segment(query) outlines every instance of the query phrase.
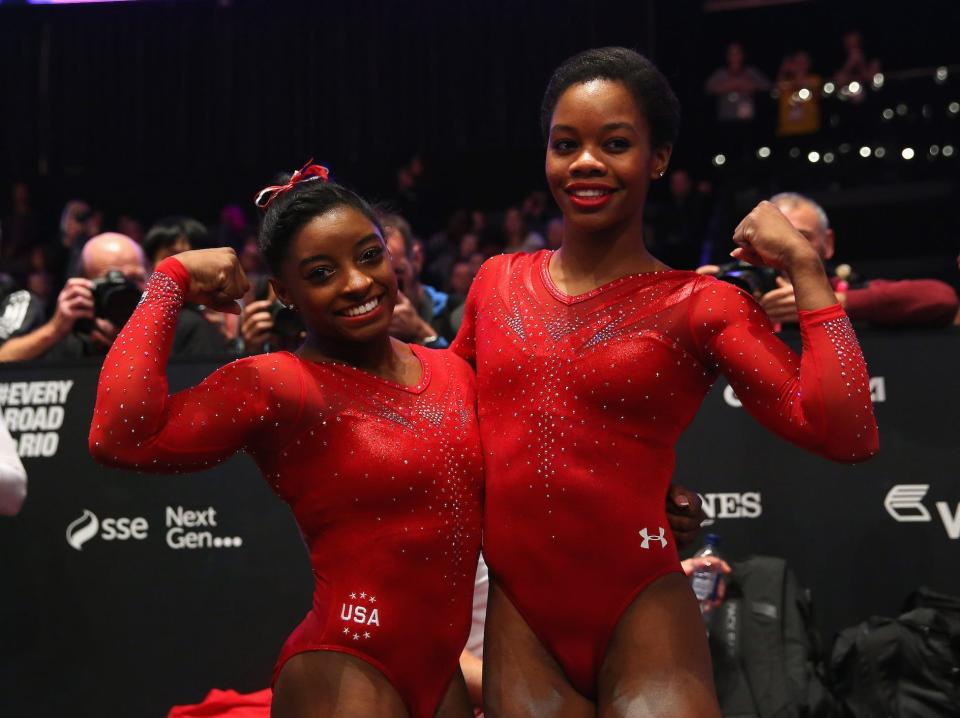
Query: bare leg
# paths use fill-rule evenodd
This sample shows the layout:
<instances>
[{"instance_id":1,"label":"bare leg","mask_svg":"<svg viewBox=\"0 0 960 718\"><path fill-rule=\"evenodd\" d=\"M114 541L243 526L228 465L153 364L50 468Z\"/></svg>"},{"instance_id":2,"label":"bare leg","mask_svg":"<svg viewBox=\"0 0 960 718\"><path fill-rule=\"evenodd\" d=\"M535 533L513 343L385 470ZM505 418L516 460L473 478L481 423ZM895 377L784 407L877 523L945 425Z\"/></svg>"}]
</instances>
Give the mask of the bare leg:
<instances>
[{"instance_id":1,"label":"bare leg","mask_svg":"<svg viewBox=\"0 0 960 718\"><path fill-rule=\"evenodd\" d=\"M571 686L559 665L542 644L503 592L498 589L495 581L491 579L485 629L483 679L484 711L486 718L596 718L595 706Z\"/></svg>"},{"instance_id":2,"label":"bare leg","mask_svg":"<svg viewBox=\"0 0 960 718\"><path fill-rule=\"evenodd\" d=\"M436 718L472 718L474 714L468 691L462 672L458 669L451 681L445 695L437 709Z\"/></svg>"},{"instance_id":3,"label":"bare leg","mask_svg":"<svg viewBox=\"0 0 960 718\"><path fill-rule=\"evenodd\" d=\"M364 661L347 654L330 651L312 651L295 655L286 662L276 682L271 709L271 718L327 718L335 715L339 718L367 718L372 715L386 718L408 718L408 712L399 694L382 673Z\"/></svg>"},{"instance_id":4,"label":"bare leg","mask_svg":"<svg viewBox=\"0 0 960 718\"><path fill-rule=\"evenodd\" d=\"M608 648L598 679L598 715L602 718L720 718L704 625L688 582L682 574L676 573L657 579L639 595L621 617Z\"/></svg>"}]
</instances>

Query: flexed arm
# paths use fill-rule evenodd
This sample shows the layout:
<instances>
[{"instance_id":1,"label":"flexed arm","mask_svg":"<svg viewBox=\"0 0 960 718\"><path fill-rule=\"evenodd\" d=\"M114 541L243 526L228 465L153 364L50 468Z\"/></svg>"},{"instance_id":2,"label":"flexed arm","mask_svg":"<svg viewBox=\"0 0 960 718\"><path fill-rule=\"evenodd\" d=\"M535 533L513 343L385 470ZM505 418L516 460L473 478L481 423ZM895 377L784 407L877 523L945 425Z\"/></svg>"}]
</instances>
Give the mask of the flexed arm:
<instances>
[{"instance_id":1,"label":"flexed arm","mask_svg":"<svg viewBox=\"0 0 960 718\"><path fill-rule=\"evenodd\" d=\"M776 337L765 313L751 297L730 285L708 278L702 279L690 317L692 331L704 352L704 359L725 375L746 409L765 426L798 445L832 459L851 462L865 460L878 451L878 434L869 393L869 379L862 353L848 319L838 304L820 263L806 239L796 231L773 205L764 201L738 227L733 240L739 245L732 255L751 263L773 266L789 274L796 291L803 351L800 358Z\"/></svg>"},{"instance_id":2,"label":"flexed arm","mask_svg":"<svg viewBox=\"0 0 960 718\"><path fill-rule=\"evenodd\" d=\"M255 429L268 434L286 426L299 409L300 393L299 378L283 383L273 365L280 361L277 357L260 357L236 361L220 369L197 386L169 397L165 372L178 312L185 299L199 300L226 311L234 311L234 299L246 292L247 284L234 252L227 249L190 251L163 261L150 279L140 304L110 349L101 372L89 443L91 454L101 463L155 472L190 471L217 463L248 444Z\"/></svg>"}]
</instances>

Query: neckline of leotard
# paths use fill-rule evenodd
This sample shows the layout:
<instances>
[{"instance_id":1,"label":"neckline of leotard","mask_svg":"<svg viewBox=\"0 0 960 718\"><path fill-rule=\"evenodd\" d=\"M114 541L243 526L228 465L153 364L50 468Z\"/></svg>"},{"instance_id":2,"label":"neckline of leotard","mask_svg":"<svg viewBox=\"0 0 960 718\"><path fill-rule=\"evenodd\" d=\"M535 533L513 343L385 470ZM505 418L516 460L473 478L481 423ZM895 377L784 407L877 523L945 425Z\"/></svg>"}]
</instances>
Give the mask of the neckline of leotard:
<instances>
[{"instance_id":1,"label":"neckline of leotard","mask_svg":"<svg viewBox=\"0 0 960 718\"><path fill-rule=\"evenodd\" d=\"M657 278L667 275L679 273L690 273L685 270L669 269L629 274L610 281L592 290L576 295L569 295L556 286L549 272L549 264L555 250L543 250L542 255L538 260L541 279L544 287L552 297L565 304L570 305L585 301L604 293L629 281L644 278Z\"/></svg>"},{"instance_id":2,"label":"neckline of leotard","mask_svg":"<svg viewBox=\"0 0 960 718\"><path fill-rule=\"evenodd\" d=\"M290 352L285 352L302 364L312 368L320 367L343 371L363 380L384 385L393 389L413 394L420 394L429 386L432 376L429 363L421 353L424 348L414 344L408 344L421 367L421 377L415 385L405 385L376 375L370 372L343 362L333 361L315 361L302 358Z\"/></svg>"}]
</instances>

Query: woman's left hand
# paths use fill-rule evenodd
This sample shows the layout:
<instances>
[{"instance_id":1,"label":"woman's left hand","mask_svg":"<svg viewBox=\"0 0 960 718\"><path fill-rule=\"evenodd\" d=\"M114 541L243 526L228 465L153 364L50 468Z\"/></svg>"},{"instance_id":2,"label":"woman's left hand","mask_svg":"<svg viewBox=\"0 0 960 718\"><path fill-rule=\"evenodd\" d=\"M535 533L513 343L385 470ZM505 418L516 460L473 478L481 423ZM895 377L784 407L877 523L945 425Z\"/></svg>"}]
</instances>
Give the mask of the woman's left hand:
<instances>
[{"instance_id":1,"label":"woman's left hand","mask_svg":"<svg viewBox=\"0 0 960 718\"><path fill-rule=\"evenodd\" d=\"M758 266L768 266L787 272L798 261L810 261L817 260L816 252L808 240L794 228L790 222L775 205L767 201L762 201L743 219L734 231L733 240L738 246L730 255L735 258Z\"/></svg>"}]
</instances>

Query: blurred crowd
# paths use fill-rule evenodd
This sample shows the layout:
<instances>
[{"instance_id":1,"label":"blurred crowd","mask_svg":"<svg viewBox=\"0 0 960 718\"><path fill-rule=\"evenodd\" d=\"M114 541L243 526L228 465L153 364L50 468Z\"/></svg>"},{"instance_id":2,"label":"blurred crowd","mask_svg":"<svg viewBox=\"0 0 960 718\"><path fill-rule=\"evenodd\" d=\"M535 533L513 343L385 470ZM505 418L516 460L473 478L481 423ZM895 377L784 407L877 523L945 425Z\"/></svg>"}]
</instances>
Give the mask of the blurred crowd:
<instances>
[{"instance_id":1,"label":"blurred crowd","mask_svg":"<svg viewBox=\"0 0 960 718\"><path fill-rule=\"evenodd\" d=\"M163 258L189 249L226 246L235 249L253 286L240 316L222 314L204 306L189 306L181 313L173 353L192 356L241 355L297 346L304 330L297 315L284 308L272 294L257 242L257 221L252 206L226 205L212 227L188 216L168 216L147 227L140 218L127 214L110 215L83 199L70 199L57 217L37 216L28 183L14 182L0 225L0 361L64 360L103 355L136 303L151 269ZM645 239L653 254L669 266L718 275L752 292L776 324L789 325L795 318L791 289L784 278L729 263L729 235L744 207L732 208L731 196L747 188L760 195L786 189L801 176L781 165L781 175L760 183L758 163L777 153L811 163L837 163L833 172L840 172L841 156L882 158L883 147L857 149L837 132L859 132L864 115L855 116L847 129L838 106L869 108L886 83L879 60L868 56L858 31L843 36L845 59L830 75L818 75L807 51L788 52L774 79L748 62L743 45L729 44L725 63L706 78L703 91L717 103L711 132L718 150L711 173L675 161L666 178L654 188L646 208ZM505 208L459 207L439 222L424 158L415 155L396 170L396 182L383 220L402 295L395 311L393 333L401 339L442 347L451 341L459 326L466 294L483 261L497 253L557 250L563 238L563 223L548 193L536 188ZM776 196L777 205L817 248L832 277L837 296L853 320L888 326L948 326L957 320L957 294L949 284L931 279L890 281L860 276L849 265L832 263L838 239L824 209L812 198L790 192ZM952 102L939 120L927 102L918 111L932 133L953 128L960 104ZM839 142L836 152L799 150L797 137ZM927 161L953 157L953 144L930 144ZM915 111L903 105L883 109L877 128L886 120ZM937 68L933 80L940 86L947 80L947 68ZM825 191L830 180L819 178L806 184ZM821 103L834 103L826 122L821 116ZM906 147L902 160L912 159L914 150Z\"/></svg>"}]
</instances>

